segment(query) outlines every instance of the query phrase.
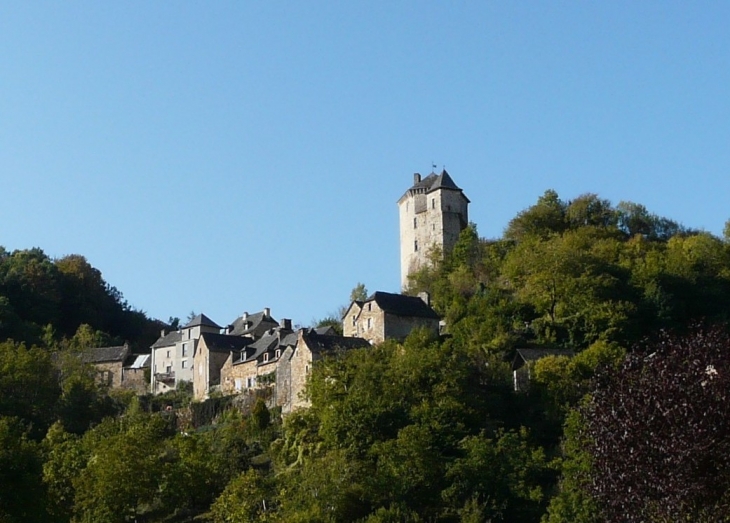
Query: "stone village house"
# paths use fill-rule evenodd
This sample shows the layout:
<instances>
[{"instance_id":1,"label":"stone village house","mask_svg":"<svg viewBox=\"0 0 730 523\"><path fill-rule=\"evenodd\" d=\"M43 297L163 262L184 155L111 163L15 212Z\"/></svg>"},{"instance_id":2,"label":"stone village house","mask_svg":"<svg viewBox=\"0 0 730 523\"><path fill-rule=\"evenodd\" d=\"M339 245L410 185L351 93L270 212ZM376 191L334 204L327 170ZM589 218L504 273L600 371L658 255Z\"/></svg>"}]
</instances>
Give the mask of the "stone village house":
<instances>
[{"instance_id":1,"label":"stone village house","mask_svg":"<svg viewBox=\"0 0 730 523\"><path fill-rule=\"evenodd\" d=\"M83 363L93 366L97 373L97 378L99 382L112 388L133 390L142 395L148 390L145 372L150 366L150 355L144 354L132 354L128 345L126 344L121 346L99 347L86 350L81 353L81 359Z\"/></svg>"},{"instance_id":2,"label":"stone village house","mask_svg":"<svg viewBox=\"0 0 730 523\"><path fill-rule=\"evenodd\" d=\"M353 301L343 316L343 332L345 336L359 336L374 344L383 342L387 339L394 339L403 340L413 329L422 327L431 331L434 335L438 334L440 317L430 306L428 293L422 293L416 297L377 291L363 302Z\"/></svg>"}]
</instances>

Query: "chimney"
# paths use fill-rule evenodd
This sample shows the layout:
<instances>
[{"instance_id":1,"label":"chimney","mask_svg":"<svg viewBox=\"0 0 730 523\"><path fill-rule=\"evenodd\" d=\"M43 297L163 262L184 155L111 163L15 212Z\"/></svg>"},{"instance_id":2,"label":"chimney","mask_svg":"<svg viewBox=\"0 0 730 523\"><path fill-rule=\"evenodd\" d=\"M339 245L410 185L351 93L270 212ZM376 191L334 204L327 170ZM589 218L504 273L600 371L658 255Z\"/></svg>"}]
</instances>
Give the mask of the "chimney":
<instances>
[{"instance_id":1,"label":"chimney","mask_svg":"<svg viewBox=\"0 0 730 523\"><path fill-rule=\"evenodd\" d=\"M166 335L166 331L167 330L163 329L161 331L160 337L164 337Z\"/></svg>"},{"instance_id":2,"label":"chimney","mask_svg":"<svg viewBox=\"0 0 730 523\"><path fill-rule=\"evenodd\" d=\"M244 324L245 324L248 318L248 312L244 312L242 315L242 320Z\"/></svg>"},{"instance_id":3,"label":"chimney","mask_svg":"<svg viewBox=\"0 0 730 523\"><path fill-rule=\"evenodd\" d=\"M414 173L414 185L420 182L421 181L421 177L420 173Z\"/></svg>"},{"instance_id":4,"label":"chimney","mask_svg":"<svg viewBox=\"0 0 730 523\"><path fill-rule=\"evenodd\" d=\"M269 307L265 307L263 311L264 315L264 317L270 317L270 309Z\"/></svg>"},{"instance_id":5,"label":"chimney","mask_svg":"<svg viewBox=\"0 0 730 523\"><path fill-rule=\"evenodd\" d=\"M428 292L423 291L418 294L418 297L428 306L430 306L430 296Z\"/></svg>"},{"instance_id":6,"label":"chimney","mask_svg":"<svg viewBox=\"0 0 730 523\"><path fill-rule=\"evenodd\" d=\"M286 319L282 318L280 322L280 328L283 329L287 330L291 330L291 319Z\"/></svg>"}]
</instances>

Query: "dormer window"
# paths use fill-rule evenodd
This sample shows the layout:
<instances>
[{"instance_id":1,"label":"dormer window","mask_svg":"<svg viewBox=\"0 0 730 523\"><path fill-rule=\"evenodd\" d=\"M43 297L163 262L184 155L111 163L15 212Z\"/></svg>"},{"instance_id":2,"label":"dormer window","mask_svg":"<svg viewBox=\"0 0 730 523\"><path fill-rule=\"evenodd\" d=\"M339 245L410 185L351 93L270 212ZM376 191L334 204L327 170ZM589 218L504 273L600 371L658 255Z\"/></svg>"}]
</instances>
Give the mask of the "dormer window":
<instances>
[{"instance_id":1,"label":"dormer window","mask_svg":"<svg viewBox=\"0 0 730 523\"><path fill-rule=\"evenodd\" d=\"M281 350L279 349L278 348L275 352L275 358L278 359L280 358L281 354Z\"/></svg>"},{"instance_id":2,"label":"dormer window","mask_svg":"<svg viewBox=\"0 0 730 523\"><path fill-rule=\"evenodd\" d=\"M265 363L269 361L269 355L268 353L264 353L263 358L263 362Z\"/></svg>"}]
</instances>

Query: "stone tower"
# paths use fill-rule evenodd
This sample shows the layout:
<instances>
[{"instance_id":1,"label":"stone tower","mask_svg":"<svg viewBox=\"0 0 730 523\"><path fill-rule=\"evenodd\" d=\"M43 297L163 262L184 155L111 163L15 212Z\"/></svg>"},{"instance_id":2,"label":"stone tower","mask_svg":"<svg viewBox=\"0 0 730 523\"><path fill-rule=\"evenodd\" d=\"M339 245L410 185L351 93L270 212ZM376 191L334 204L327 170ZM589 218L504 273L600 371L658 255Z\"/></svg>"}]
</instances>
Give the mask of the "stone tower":
<instances>
[{"instance_id":1,"label":"stone tower","mask_svg":"<svg viewBox=\"0 0 730 523\"><path fill-rule=\"evenodd\" d=\"M419 173L414 174L414 184L398 201L400 220L401 284L404 290L408 283L408 275L428 263L429 255L433 248L437 248L443 253L450 251L458 239L460 232L468 225L468 208L469 200L444 169L439 175L432 173L422 179Z\"/></svg>"}]
</instances>

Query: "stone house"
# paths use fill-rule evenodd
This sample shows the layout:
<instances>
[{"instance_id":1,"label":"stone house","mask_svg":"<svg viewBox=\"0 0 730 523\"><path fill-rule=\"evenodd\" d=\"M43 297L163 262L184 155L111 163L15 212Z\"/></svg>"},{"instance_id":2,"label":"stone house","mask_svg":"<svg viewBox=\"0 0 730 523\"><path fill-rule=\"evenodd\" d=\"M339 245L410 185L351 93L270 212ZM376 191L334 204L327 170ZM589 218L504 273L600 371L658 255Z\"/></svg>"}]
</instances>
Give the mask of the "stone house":
<instances>
[{"instance_id":1,"label":"stone house","mask_svg":"<svg viewBox=\"0 0 730 523\"><path fill-rule=\"evenodd\" d=\"M128 344L120 346L102 347L88 349L81 353L81 359L83 363L91 365L96 369L98 381L102 384L117 389L122 388L129 389L141 394L147 392L147 380L144 373L149 367L150 355L142 354L131 354Z\"/></svg>"},{"instance_id":2,"label":"stone house","mask_svg":"<svg viewBox=\"0 0 730 523\"><path fill-rule=\"evenodd\" d=\"M226 395L270 387L275 383L276 371L285 350L296 344L296 337L291 328L291 321L285 318L278 327L269 330L239 353L233 354L226 361L221 369L221 392Z\"/></svg>"},{"instance_id":3,"label":"stone house","mask_svg":"<svg viewBox=\"0 0 730 523\"><path fill-rule=\"evenodd\" d=\"M254 338L212 333L202 333L199 339L193 360L193 391L194 399L201 400L208 398L210 393L220 389L221 379L221 371L227 360L237 358L246 347L254 342Z\"/></svg>"},{"instance_id":4,"label":"stone house","mask_svg":"<svg viewBox=\"0 0 730 523\"><path fill-rule=\"evenodd\" d=\"M130 347L126 344L121 346L101 347L87 349L81 353L81 359L83 363L92 365L97 371L97 378L99 382L112 388L120 388L122 385L124 363L130 354Z\"/></svg>"},{"instance_id":5,"label":"stone house","mask_svg":"<svg viewBox=\"0 0 730 523\"><path fill-rule=\"evenodd\" d=\"M160 337L151 347L151 391L155 394L173 390L181 382L193 382L193 359L199 338L204 333L219 333L222 328L204 314L198 314L190 322L176 331L167 333L163 330Z\"/></svg>"},{"instance_id":6,"label":"stone house","mask_svg":"<svg viewBox=\"0 0 730 523\"><path fill-rule=\"evenodd\" d=\"M343 316L343 335L350 337L361 337L374 344L382 342L387 339L394 339L403 340L414 328L425 327L436 335L439 331L439 316L430 306L427 292L415 297L378 291L374 293L365 301L353 301Z\"/></svg>"},{"instance_id":7,"label":"stone house","mask_svg":"<svg viewBox=\"0 0 730 523\"><path fill-rule=\"evenodd\" d=\"M267 332L260 338L245 346L239 351L230 351L220 370L220 390L222 394L259 394L265 396L270 407L279 406L284 414L308 405L303 396L307 379L314 363L326 355L335 355L342 351L354 348L370 347L370 343L362 338L331 335L332 329L301 329L296 332L292 331L290 320L283 320L280 326Z\"/></svg>"},{"instance_id":8,"label":"stone house","mask_svg":"<svg viewBox=\"0 0 730 523\"><path fill-rule=\"evenodd\" d=\"M123 365L122 372L122 388L133 390L138 394L146 394L149 390L149 375L151 358L151 354L130 354Z\"/></svg>"},{"instance_id":9,"label":"stone house","mask_svg":"<svg viewBox=\"0 0 730 523\"><path fill-rule=\"evenodd\" d=\"M566 349L532 348L522 348L517 350L512 363L513 379L514 390L520 392L526 391L529 387L532 370L536 361L548 356L557 356L574 357L574 351Z\"/></svg>"},{"instance_id":10,"label":"stone house","mask_svg":"<svg viewBox=\"0 0 730 523\"><path fill-rule=\"evenodd\" d=\"M312 329L302 329L298 331L296 345L285 354L283 358L285 363L280 365L280 369L277 373L277 402L283 413L288 413L298 409L308 407L311 403L304 395L306 384L314 364L328 356L336 356L345 351L360 348L366 348L370 346L369 341L363 338L334 335L321 335Z\"/></svg>"}]
</instances>

